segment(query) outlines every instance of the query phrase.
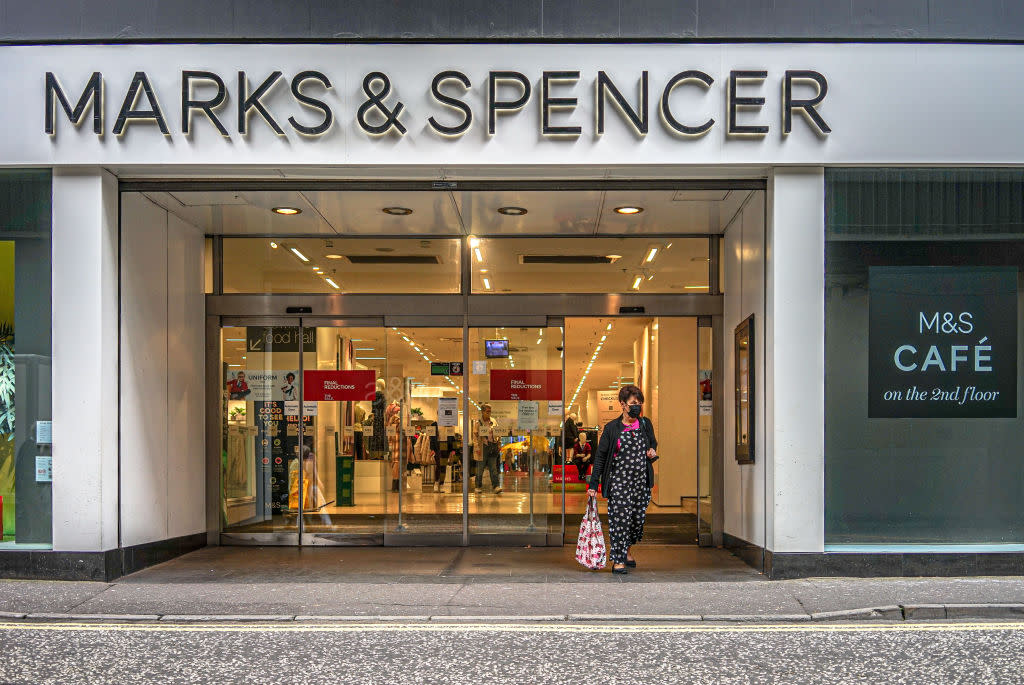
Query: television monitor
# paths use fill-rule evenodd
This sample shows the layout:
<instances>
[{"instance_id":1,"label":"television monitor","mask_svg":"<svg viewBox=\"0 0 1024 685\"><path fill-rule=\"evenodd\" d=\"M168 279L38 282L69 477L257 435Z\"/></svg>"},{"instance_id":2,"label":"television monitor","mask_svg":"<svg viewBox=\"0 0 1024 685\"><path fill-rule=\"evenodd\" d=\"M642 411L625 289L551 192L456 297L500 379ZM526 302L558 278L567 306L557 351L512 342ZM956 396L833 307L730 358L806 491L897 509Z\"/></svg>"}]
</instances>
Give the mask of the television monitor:
<instances>
[{"instance_id":1,"label":"television monitor","mask_svg":"<svg viewBox=\"0 0 1024 685\"><path fill-rule=\"evenodd\" d=\"M485 340L485 357L490 358L507 358L509 355L508 340L504 339L498 339L494 340Z\"/></svg>"}]
</instances>

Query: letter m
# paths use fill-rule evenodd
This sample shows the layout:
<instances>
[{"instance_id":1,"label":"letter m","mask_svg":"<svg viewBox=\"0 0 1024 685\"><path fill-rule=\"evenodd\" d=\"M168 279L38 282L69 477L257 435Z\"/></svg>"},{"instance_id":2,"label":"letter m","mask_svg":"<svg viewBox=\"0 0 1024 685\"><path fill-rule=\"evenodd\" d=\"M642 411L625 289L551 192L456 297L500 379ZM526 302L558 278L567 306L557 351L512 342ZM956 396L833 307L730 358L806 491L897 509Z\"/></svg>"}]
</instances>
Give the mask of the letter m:
<instances>
[{"instance_id":1,"label":"letter m","mask_svg":"<svg viewBox=\"0 0 1024 685\"><path fill-rule=\"evenodd\" d=\"M45 133L49 135L55 135L55 100L59 103L71 122L77 127L81 124L87 107L92 104L93 132L101 136L103 132L103 80L100 72L94 72L73 109L70 104L57 79L52 72L47 72L45 79Z\"/></svg>"},{"instance_id":2,"label":"letter m","mask_svg":"<svg viewBox=\"0 0 1024 685\"><path fill-rule=\"evenodd\" d=\"M919 312L919 333L923 334L925 330L931 330L934 326L935 333L939 333L939 314L937 311L931 319L926 318L924 312Z\"/></svg>"}]
</instances>

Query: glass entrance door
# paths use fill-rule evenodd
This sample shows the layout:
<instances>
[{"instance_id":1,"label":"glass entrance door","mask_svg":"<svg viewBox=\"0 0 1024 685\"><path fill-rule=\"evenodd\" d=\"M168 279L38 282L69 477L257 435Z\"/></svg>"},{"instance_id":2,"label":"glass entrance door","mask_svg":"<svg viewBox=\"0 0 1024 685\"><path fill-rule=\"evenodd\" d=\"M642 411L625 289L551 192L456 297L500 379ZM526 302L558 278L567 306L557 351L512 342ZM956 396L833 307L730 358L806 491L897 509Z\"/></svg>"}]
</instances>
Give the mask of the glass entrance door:
<instances>
[{"instance_id":1,"label":"glass entrance door","mask_svg":"<svg viewBox=\"0 0 1024 685\"><path fill-rule=\"evenodd\" d=\"M221 408L222 430L221 471L221 508L222 530L244 536L254 536L295 543L300 530L301 495L297 476L303 447L315 434L314 417L302 417L298 403L299 382L304 365L315 365L315 338L309 336L295 321L277 322L273 325L229 326L221 328Z\"/></svg>"},{"instance_id":2,"label":"glass entrance door","mask_svg":"<svg viewBox=\"0 0 1024 685\"><path fill-rule=\"evenodd\" d=\"M469 344L471 465L474 477L469 489L468 527L471 542L499 541L506 536L534 540L536 544L546 544L549 534L562 538L564 482L552 478L553 466L560 465L563 448L561 434L564 413L563 331L560 326L470 328Z\"/></svg>"},{"instance_id":3,"label":"glass entrance door","mask_svg":"<svg viewBox=\"0 0 1024 685\"><path fill-rule=\"evenodd\" d=\"M225 326L221 329L222 389L222 530L236 541L313 545L336 544L376 544L414 542L414 536L430 535L436 543L461 544L463 538L462 441L462 329L335 325L311 325L296 319L256 325Z\"/></svg>"}]
</instances>

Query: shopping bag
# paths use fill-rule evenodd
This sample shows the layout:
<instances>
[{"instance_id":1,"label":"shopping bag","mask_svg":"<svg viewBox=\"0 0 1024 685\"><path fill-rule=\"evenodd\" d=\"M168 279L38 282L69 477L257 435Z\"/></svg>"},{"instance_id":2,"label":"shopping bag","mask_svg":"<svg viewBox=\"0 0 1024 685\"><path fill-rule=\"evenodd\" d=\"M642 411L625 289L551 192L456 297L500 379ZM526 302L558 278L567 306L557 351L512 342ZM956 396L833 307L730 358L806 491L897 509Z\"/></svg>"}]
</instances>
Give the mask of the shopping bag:
<instances>
[{"instance_id":1,"label":"shopping bag","mask_svg":"<svg viewBox=\"0 0 1024 685\"><path fill-rule=\"evenodd\" d=\"M581 522L577 545L576 558L578 562L589 569L595 570L604 568L607 558L607 552L597 509L596 497L589 497L585 514Z\"/></svg>"}]
</instances>

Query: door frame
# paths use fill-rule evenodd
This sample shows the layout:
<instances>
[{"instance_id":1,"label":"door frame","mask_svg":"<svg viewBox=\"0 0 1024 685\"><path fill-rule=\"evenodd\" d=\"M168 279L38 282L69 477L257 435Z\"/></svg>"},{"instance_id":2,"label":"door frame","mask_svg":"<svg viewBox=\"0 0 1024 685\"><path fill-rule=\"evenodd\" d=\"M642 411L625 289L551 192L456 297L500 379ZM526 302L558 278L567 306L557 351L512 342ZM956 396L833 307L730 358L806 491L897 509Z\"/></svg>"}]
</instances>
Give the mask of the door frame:
<instances>
[{"instance_id":1,"label":"door frame","mask_svg":"<svg viewBox=\"0 0 1024 685\"><path fill-rule=\"evenodd\" d=\"M259 545L382 545L387 546L562 545L565 537L565 506L563 497L560 533L494 534L469 532L468 479L463 477L463 534L422 533L338 534L327 533L307 534L302 531L302 515L297 533L234 533L222 531L221 510L221 406L220 329L225 325L339 326L374 327L461 327L463 331L463 358L469 359L469 328L500 326L562 326L565 317L610 316L620 317L691 316L712 316L715 373L718 377L722 356L722 295L463 295L445 296L387 295L206 295L207 529L208 544ZM723 514L721 393L715 393L712 462L713 509L712 514L713 544L720 544ZM469 375L463 376L463 436L469 436ZM463 470L470 461L468 439L463 441ZM287 314L288 308L304 307L313 313ZM621 307L643 308L635 313L623 314Z\"/></svg>"}]
</instances>

